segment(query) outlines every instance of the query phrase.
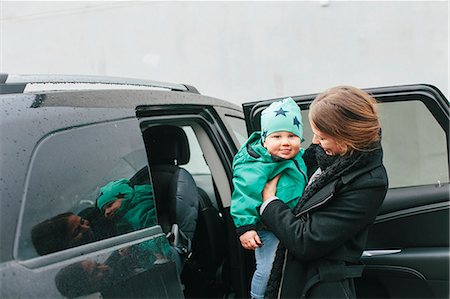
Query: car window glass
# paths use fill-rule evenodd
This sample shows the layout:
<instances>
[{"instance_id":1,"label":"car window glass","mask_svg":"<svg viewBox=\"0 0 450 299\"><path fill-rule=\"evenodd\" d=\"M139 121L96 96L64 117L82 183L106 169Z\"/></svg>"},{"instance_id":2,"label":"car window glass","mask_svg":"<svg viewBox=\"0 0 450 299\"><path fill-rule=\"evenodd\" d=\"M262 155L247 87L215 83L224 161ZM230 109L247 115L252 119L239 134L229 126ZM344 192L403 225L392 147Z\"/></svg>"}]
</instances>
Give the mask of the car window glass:
<instances>
[{"instance_id":1,"label":"car window glass","mask_svg":"<svg viewBox=\"0 0 450 299\"><path fill-rule=\"evenodd\" d=\"M153 201L152 187L147 179L145 184L133 185L130 180L144 171L148 178L147 167L148 163L145 149L139 126L136 120L124 120L87 126L55 133L44 139L37 147L31 165L25 203L22 216L17 255L23 259L54 252L129 231L138 229L130 211L131 207L135 209L132 214L147 213L152 221L146 221L145 226L152 226L157 222ZM110 218L103 217L107 206L113 210ZM101 202L105 204L102 211L96 205ZM122 205L117 205L119 198L122 198ZM133 205L129 204L131 200L135 201Z\"/></svg>"},{"instance_id":2,"label":"car window glass","mask_svg":"<svg viewBox=\"0 0 450 299\"><path fill-rule=\"evenodd\" d=\"M188 138L189 145L190 151L190 159L187 164L182 166L191 173L198 187L205 191L213 205L217 207L217 203L214 192L211 172L205 160L203 153L196 136L191 126L184 126L182 127L186 134Z\"/></svg>"},{"instance_id":3,"label":"car window glass","mask_svg":"<svg viewBox=\"0 0 450 299\"><path fill-rule=\"evenodd\" d=\"M390 188L431 184L436 184L449 182L447 142L445 133L431 113L423 103L424 102L418 101L391 102L381 103L378 105L380 118L382 126L382 142L384 153L384 164L388 173Z\"/></svg>"},{"instance_id":4,"label":"car window glass","mask_svg":"<svg viewBox=\"0 0 450 299\"><path fill-rule=\"evenodd\" d=\"M390 188L444 183L449 181L447 157L446 135L443 129L439 125L431 113L421 101L402 101L400 102L385 102L377 104L382 130L382 144L384 153L383 160L388 173ZM310 145L312 138L311 130L306 109L302 109L302 113L304 128L304 140L301 147L306 148Z\"/></svg>"},{"instance_id":5,"label":"car window glass","mask_svg":"<svg viewBox=\"0 0 450 299\"><path fill-rule=\"evenodd\" d=\"M210 171L206 163L201 150L200 146L193 130L190 126L184 126L182 127L185 132L188 139L190 152L190 159L188 163L182 166L187 170L194 175L198 174L199 175L205 174L210 176Z\"/></svg>"},{"instance_id":6,"label":"car window glass","mask_svg":"<svg viewBox=\"0 0 450 299\"><path fill-rule=\"evenodd\" d=\"M247 140L248 136L246 130L246 128L245 119L227 114L225 114L225 119L230 126L240 145L241 145Z\"/></svg>"}]
</instances>

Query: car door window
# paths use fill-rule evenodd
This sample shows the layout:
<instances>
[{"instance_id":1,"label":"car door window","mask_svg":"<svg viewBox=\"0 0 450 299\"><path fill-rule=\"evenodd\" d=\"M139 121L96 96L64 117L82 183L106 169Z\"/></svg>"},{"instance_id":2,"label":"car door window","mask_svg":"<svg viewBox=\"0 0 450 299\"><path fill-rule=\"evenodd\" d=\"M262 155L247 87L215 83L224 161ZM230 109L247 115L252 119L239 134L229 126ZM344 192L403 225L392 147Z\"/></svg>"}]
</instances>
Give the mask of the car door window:
<instances>
[{"instance_id":1,"label":"car door window","mask_svg":"<svg viewBox=\"0 0 450 299\"><path fill-rule=\"evenodd\" d=\"M248 137L245 128L246 128L245 123L245 119L241 117L234 116L229 114L225 114L225 120L229 125L231 129L236 137L240 145L241 145L245 142Z\"/></svg>"},{"instance_id":2,"label":"car door window","mask_svg":"<svg viewBox=\"0 0 450 299\"><path fill-rule=\"evenodd\" d=\"M185 165L182 166L191 173L193 177L198 188L206 192L212 204L217 208L217 202L214 191L212 177L211 172L206 162L201 148L192 127L188 126L184 126L182 127L186 134L188 139L190 151L190 158L189 162Z\"/></svg>"},{"instance_id":3,"label":"car door window","mask_svg":"<svg viewBox=\"0 0 450 299\"><path fill-rule=\"evenodd\" d=\"M54 133L48 136L39 143L32 159L21 222L17 254L20 259L25 259L54 252L136 229L127 222L118 217L107 218L103 216L105 210L98 209L96 201L101 199L109 205L117 203L114 191L123 195L123 200L136 200L139 192L139 199L144 205L153 221L145 223L147 227L156 224L156 214L152 200L152 187L149 182L133 187L129 180L136 176L142 169L147 169L148 162L142 137L137 120L122 120L113 122L97 124ZM129 206L123 204L121 212L123 217L127 216L124 208Z\"/></svg>"},{"instance_id":4,"label":"car door window","mask_svg":"<svg viewBox=\"0 0 450 299\"><path fill-rule=\"evenodd\" d=\"M449 183L448 158L446 134L429 110L420 100L416 101L378 102L377 107L382 129L382 144L384 153L383 161L388 173L389 181L389 187L394 188L435 184ZM302 113L304 128L304 142L302 142L302 147L306 148L310 145L312 138L312 131L308 119L308 110L302 107Z\"/></svg>"},{"instance_id":5,"label":"car door window","mask_svg":"<svg viewBox=\"0 0 450 299\"><path fill-rule=\"evenodd\" d=\"M378 104L380 119L382 127L382 142L384 153L384 164L388 173L390 188L436 184L438 185L449 182L447 142L445 131L439 126L434 117L421 100L411 101L387 102Z\"/></svg>"}]
</instances>

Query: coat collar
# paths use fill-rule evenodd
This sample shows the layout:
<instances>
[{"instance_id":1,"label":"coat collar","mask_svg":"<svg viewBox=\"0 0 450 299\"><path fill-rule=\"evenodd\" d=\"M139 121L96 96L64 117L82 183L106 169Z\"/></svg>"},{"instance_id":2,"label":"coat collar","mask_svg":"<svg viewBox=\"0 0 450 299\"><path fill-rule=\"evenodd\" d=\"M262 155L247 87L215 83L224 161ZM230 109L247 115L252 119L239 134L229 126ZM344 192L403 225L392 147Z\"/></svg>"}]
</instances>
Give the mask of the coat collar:
<instances>
[{"instance_id":1,"label":"coat collar","mask_svg":"<svg viewBox=\"0 0 450 299\"><path fill-rule=\"evenodd\" d=\"M336 186L339 180L340 179L336 179L325 185L308 200L305 202L303 202L301 207L299 211L296 216L299 216L308 212L321 206L330 200L335 192Z\"/></svg>"},{"instance_id":2,"label":"coat collar","mask_svg":"<svg viewBox=\"0 0 450 299\"><path fill-rule=\"evenodd\" d=\"M343 184L347 184L354 179L363 174L372 170L373 169L382 165L382 161L383 153L381 149L380 149L376 151L378 151L371 162L364 167L363 167L358 170L354 171L342 176L341 180Z\"/></svg>"},{"instance_id":3,"label":"coat collar","mask_svg":"<svg viewBox=\"0 0 450 299\"><path fill-rule=\"evenodd\" d=\"M333 196L336 191L336 186L341 182L344 186L361 175L370 171L373 169L382 165L382 152L380 149L379 154L376 154L374 158L370 163L363 167L333 180L318 190L310 199L303 203L298 213L297 212L297 216L304 214L321 206L329 201Z\"/></svg>"}]
</instances>

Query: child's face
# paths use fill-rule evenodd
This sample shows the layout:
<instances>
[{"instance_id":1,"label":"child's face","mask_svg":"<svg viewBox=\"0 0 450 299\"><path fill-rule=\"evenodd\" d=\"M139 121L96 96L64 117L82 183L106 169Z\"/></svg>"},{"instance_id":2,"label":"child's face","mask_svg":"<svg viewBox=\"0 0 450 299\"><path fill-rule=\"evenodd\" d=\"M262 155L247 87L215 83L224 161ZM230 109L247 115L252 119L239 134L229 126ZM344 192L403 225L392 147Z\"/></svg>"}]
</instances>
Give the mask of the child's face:
<instances>
[{"instance_id":1,"label":"child's face","mask_svg":"<svg viewBox=\"0 0 450 299\"><path fill-rule=\"evenodd\" d=\"M272 156L273 155L286 159L290 159L296 156L300 150L301 142L300 138L296 135L290 132L282 131L277 131L279 132L274 132L267 136L264 142L264 146Z\"/></svg>"},{"instance_id":2,"label":"child's face","mask_svg":"<svg viewBox=\"0 0 450 299\"><path fill-rule=\"evenodd\" d=\"M106 218L110 219L114 218L116 212L120 207L124 198L120 198L114 201L111 201L104 205L103 209L104 215Z\"/></svg>"}]
</instances>

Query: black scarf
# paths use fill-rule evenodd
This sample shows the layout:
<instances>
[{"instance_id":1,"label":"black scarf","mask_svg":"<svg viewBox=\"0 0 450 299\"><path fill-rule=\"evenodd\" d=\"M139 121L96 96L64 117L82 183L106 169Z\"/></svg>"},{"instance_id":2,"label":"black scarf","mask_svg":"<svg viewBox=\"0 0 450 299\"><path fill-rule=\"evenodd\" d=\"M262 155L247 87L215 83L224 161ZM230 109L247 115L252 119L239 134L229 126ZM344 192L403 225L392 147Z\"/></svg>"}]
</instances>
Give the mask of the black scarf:
<instances>
[{"instance_id":1,"label":"black scarf","mask_svg":"<svg viewBox=\"0 0 450 299\"><path fill-rule=\"evenodd\" d=\"M316 193L327 184L335 179L365 166L378 154L381 149L380 142L376 142L369 147L364 151L354 151L353 153L341 156L328 156L320 146L313 144L306 150L303 156L308 169L308 178L320 167L322 173L309 185L305 189L303 194L292 213L297 214L306 202ZM284 261L284 246L280 244L277 250L265 296L267 298L276 298L281 280L282 268Z\"/></svg>"}]
</instances>

